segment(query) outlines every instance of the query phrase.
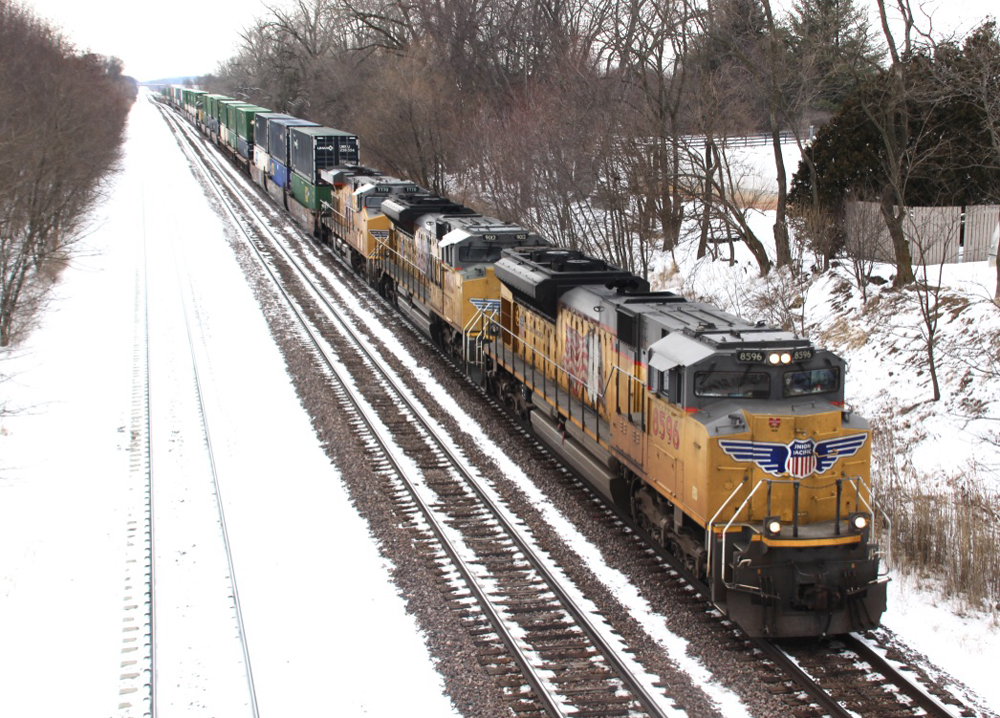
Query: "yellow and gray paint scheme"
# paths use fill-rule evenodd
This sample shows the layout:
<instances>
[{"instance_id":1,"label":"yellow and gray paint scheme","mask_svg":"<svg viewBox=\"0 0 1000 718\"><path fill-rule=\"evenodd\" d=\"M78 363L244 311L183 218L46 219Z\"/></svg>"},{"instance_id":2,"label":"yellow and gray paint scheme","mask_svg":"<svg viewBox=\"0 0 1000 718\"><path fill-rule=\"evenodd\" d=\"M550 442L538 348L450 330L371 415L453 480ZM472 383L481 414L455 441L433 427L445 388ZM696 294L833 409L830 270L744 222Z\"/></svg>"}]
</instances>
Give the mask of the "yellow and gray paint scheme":
<instances>
[{"instance_id":1,"label":"yellow and gray paint scheme","mask_svg":"<svg viewBox=\"0 0 1000 718\"><path fill-rule=\"evenodd\" d=\"M605 494L628 510L649 534L683 559L690 569L707 579L714 603L751 634L782 636L835 634L875 625L885 607L885 577L879 574L879 547L870 540L874 515L870 489L870 431L867 423L844 406L845 363L839 357L790 332L747 321L705 303L691 302L669 292L650 292L645 280L569 249L507 250L495 268L502 290L496 342L487 347L492 385L510 404L521 408L541 437Z\"/></svg>"}]
</instances>

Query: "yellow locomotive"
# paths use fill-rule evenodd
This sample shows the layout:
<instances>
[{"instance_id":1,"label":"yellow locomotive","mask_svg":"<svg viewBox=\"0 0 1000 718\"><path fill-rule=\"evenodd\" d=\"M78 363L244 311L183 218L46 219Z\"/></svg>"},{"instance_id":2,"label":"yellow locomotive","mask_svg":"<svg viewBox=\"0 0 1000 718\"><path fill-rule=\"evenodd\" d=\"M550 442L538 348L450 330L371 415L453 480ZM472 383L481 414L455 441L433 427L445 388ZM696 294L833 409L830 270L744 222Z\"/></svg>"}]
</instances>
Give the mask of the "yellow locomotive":
<instances>
[{"instance_id":1,"label":"yellow locomotive","mask_svg":"<svg viewBox=\"0 0 1000 718\"><path fill-rule=\"evenodd\" d=\"M391 222L381 209L382 202L389 197L416 195L422 191L415 183L384 175L377 170L354 166L348 166L320 171L321 178L333 188L329 205L325 207L321 220L329 239L331 235L337 248L344 254L356 272L368 275L370 282L377 279L376 269L387 254L394 251L394 244L390 242Z\"/></svg>"},{"instance_id":2,"label":"yellow locomotive","mask_svg":"<svg viewBox=\"0 0 1000 718\"><path fill-rule=\"evenodd\" d=\"M528 416L536 433L608 497L628 510L649 535L683 559L691 570L708 580L713 603L752 635L784 637L842 633L876 625L886 605L886 578L879 573L879 547L871 541L870 432L865 421L844 408L844 361L787 331L748 322L707 304L690 302L669 292L652 292L642 279L573 250L533 248L505 251L494 269L502 287L495 342L486 345L488 384L513 407Z\"/></svg>"},{"instance_id":3,"label":"yellow locomotive","mask_svg":"<svg viewBox=\"0 0 1000 718\"><path fill-rule=\"evenodd\" d=\"M380 290L394 301L399 309L436 342L463 359L469 359L468 351L499 305L500 287L492 267L506 248L549 246L545 239L518 226L475 213L468 208L429 193L392 197L381 202L381 210L392 223L392 232L385 249L377 261Z\"/></svg>"}]
</instances>

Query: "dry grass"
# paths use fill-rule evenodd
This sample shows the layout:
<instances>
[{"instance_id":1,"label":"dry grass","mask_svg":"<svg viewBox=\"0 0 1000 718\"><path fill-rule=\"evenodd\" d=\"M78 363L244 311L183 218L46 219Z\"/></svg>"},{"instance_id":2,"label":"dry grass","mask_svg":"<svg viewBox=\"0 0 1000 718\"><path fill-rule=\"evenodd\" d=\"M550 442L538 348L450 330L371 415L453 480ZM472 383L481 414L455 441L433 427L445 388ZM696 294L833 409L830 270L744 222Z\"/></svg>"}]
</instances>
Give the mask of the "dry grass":
<instances>
[{"instance_id":1,"label":"dry grass","mask_svg":"<svg viewBox=\"0 0 1000 718\"><path fill-rule=\"evenodd\" d=\"M734 199L737 206L747 209L755 209L763 211L769 211L776 210L777 206L777 193L753 188L745 189L739 188L734 191Z\"/></svg>"},{"instance_id":2,"label":"dry grass","mask_svg":"<svg viewBox=\"0 0 1000 718\"><path fill-rule=\"evenodd\" d=\"M816 339L820 344L835 345L842 350L855 350L864 346L869 340L869 333L864 329L840 316L836 316L833 320L817 329Z\"/></svg>"},{"instance_id":3,"label":"dry grass","mask_svg":"<svg viewBox=\"0 0 1000 718\"><path fill-rule=\"evenodd\" d=\"M933 477L921 476L908 461L900 457L907 456L889 425L877 425L873 434L874 461L880 467L873 487L880 506L888 515L892 523L888 547L891 564L897 571L936 579L949 597L974 610L1000 613L1000 553L996 550L1000 542L1000 498L988 491L976 467L946 481L932 481Z\"/></svg>"}]
</instances>

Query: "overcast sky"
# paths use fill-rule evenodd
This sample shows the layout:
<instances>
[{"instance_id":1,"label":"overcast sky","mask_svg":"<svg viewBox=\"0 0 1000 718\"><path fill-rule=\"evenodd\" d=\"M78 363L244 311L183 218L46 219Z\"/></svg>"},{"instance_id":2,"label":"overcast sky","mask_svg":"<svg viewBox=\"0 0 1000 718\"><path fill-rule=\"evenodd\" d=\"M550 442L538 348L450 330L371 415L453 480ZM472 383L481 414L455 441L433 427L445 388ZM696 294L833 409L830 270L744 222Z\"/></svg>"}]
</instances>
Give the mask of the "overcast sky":
<instances>
[{"instance_id":1,"label":"overcast sky","mask_svg":"<svg viewBox=\"0 0 1000 718\"><path fill-rule=\"evenodd\" d=\"M250 25L255 18L267 15L264 1L273 6L285 4L283 0L168 0L164 3L141 0L23 0L39 15L63 30L79 49L121 58L126 64L125 72L141 81L180 76L197 76L214 71L220 63L233 55L242 29ZM989 14L998 15L996 0L936 0L924 4L934 9L935 25L940 30L969 30ZM874 6L874 0L859 0L859 3Z\"/></svg>"},{"instance_id":2,"label":"overcast sky","mask_svg":"<svg viewBox=\"0 0 1000 718\"><path fill-rule=\"evenodd\" d=\"M41 16L62 30L79 49L118 57L124 61L126 73L141 81L180 76L197 76L214 71L219 64L233 55L242 29L252 24L254 18L269 14L260 0L167 0L161 3L145 0L21 0ZM280 6L284 0L267 0L269 5Z\"/></svg>"}]
</instances>

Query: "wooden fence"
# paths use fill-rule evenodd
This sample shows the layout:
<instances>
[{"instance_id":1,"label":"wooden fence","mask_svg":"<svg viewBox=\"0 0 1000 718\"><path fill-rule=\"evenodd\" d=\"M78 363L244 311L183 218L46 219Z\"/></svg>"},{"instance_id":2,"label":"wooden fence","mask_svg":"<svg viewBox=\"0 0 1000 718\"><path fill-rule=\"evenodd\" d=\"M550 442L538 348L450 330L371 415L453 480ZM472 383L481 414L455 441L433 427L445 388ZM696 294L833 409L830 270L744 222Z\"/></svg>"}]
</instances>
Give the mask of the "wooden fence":
<instances>
[{"instance_id":1,"label":"wooden fence","mask_svg":"<svg viewBox=\"0 0 1000 718\"><path fill-rule=\"evenodd\" d=\"M991 242L1000 228L1000 205L979 205L964 207L911 207L904 223L904 233L909 243L914 263L933 264L984 261L990 258ZM895 259L891 240L877 203L848 202L845 214L845 232L847 248L850 253L863 258L892 263Z\"/></svg>"}]
</instances>

